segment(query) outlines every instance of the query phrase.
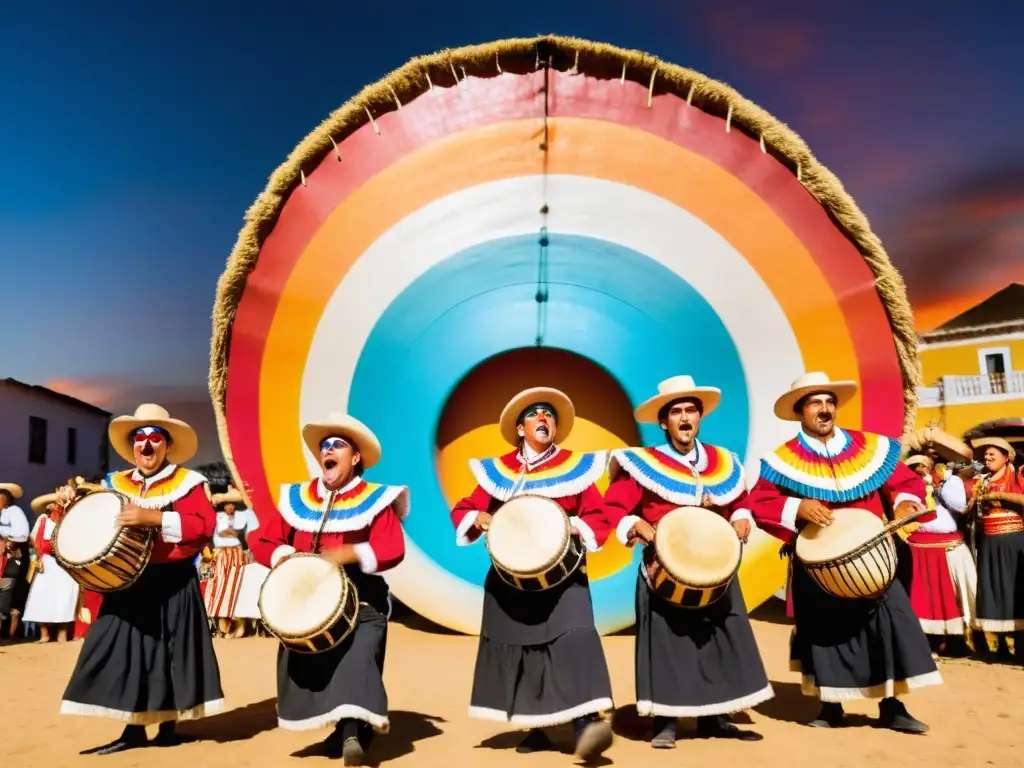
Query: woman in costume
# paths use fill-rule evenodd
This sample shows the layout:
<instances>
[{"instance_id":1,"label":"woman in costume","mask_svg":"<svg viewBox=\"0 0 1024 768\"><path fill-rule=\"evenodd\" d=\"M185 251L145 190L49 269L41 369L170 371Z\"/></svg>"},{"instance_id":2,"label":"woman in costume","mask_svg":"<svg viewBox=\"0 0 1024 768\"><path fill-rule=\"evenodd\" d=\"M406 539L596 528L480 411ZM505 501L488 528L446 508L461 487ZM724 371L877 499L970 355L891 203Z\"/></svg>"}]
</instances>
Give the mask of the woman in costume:
<instances>
[{"instance_id":1,"label":"woman in costume","mask_svg":"<svg viewBox=\"0 0 1024 768\"><path fill-rule=\"evenodd\" d=\"M69 627L75 621L80 597L78 585L54 558L52 538L56 527L63 515L65 508L57 502L57 493L48 493L31 501L31 510L38 515L32 534L32 538L37 555L35 574L32 581L24 615L25 622L37 625L41 642L49 642L52 630L56 630L57 642L67 641Z\"/></svg>"},{"instance_id":2,"label":"woman in costume","mask_svg":"<svg viewBox=\"0 0 1024 768\"><path fill-rule=\"evenodd\" d=\"M295 552L316 552L343 568L358 590L360 603L357 628L333 650L315 654L296 653L280 645L277 660L278 724L287 730L309 730L335 725L334 732L323 742L330 756L342 757L346 766L361 765L374 732L385 733L389 730L388 699L382 678L391 605L389 587L380 574L398 565L405 558L404 538L401 523L409 511L409 491L401 486L389 486L366 482L362 473L380 460L382 449L375 435L365 424L346 414L331 414L327 420L304 425L302 435L309 452L317 458L322 475L307 481L282 486L276 512L248 540L256 562L270 568Z\"/></svg>"},{"instance_id":3,"label":"woman in costume","mask_svg":"<svg viewBox=\"0 0 1024 768\"><path fill-rule=\"evenodd\" d=\"M509 585L491 568L486 576L483 615L469 713L470 717L505 722L532 729L518 748L519 753L546 750L553 746L541 728L573 722L577 756L594 757L608 748L612 741L611 725L602 715L612 708L611 687L601 641L595 626L589 583L583 568L560 585L541 592L525 592ZM470 466L478 484L472 494L456 503L451 514L459 545L468 545L480 539L489 527L492 515L509 499L520 494L540 495L556 500L570 517L573 533L581 539L588 551L598 551L610 532L601 512L601 496L594 484L605 470L605 453L577 454L559 447L554 440L568 438L575 416L573 404L565 394L549 387L528 388L511 399L500 416L501 436L517 449L497 458L472 461Z\"/></svg>"},{"instance_id":4,"label":"woman in costume","mask_svg":"<svg viewBox=\"0 0 1024 768\"><path fill-rule=\"evenodd\" d=\"M971 491L971 506L977 517L976 536L978 583L976 628L998 636L1024 632L1024 525L1020 501L1015 502L1007 498L989 498L990 494L1024 494L1024 487L1013 474L1013 461L1016 455L1015 449L1004 439L995 436L972 441L972 446L982 454L985 473L973 479ZM1022 653L1018 645L1017 654Z\"/></svg>"},{"instance_id":5,"label":"woman in costume","mask_svg":"<svg viewBox=\"0 0 1024 768\"><path fill-rule=\"evenodd\" d=\"M185 422L171 417L165 409L155 404L143 404L130 416L116 417L108 428L109 439L117 454L135 468L109 474L102 485L129 498L117 519L118 525L152 528L158 531L148 564L131 587L104 595L99 613L89 631L61 703L61 714L103 717L127 724L120 738L95 752L109 754L147 745L145 725L160 724L153 744L170 745L185 740L175 732L175 722L202 718L221 711L224 706L220 675L194 565L195 555L213 534L215 514L206 477L179 465L194 456L197 448L197 433ZM57 493L76 493L69 485Z\"/></svg>"},{"instance_id":6,"label":"woman in costume","mask_svg":"<svg viewBox=\"0 0 1024 768\"><path fill-rule=\"evenodd\" d=\"M678 717L697 717L697 730L702 736L760 740L760 734L740 730L724 716L758 705L774 696L750 624L738 577L734 578L727 593L714 603L702 608L684 608L671 603L653 593L641 564L636 587L636 685L638 714L654 717L653 748L673 748ZM610 483L603 500L607 523L615 527L622 544L653 543L657 522L674 508L707 506L729 521L742 542L750 536L752 516L744 504L747 492L741 459L726 449L698 441L701 420L717 407L721 391L713 387L697 387L690 376L677 376L659 383L658 393L636 409L635 416L638 422L659 423L668 441L657 448L637 448L612 451L609 473Z\"/></svg>"},{"instance_id":7,"label":"woman in costume","mask_svg":"<svg viewBox=\"0 0 1024 768\"><path fill-rule=\"evenodd\" d=\"M857 392L856 381L831 381L825 373L815 372L803 375L775 402L774 413L780 419L801 423L800 433L762 460L760 474L746 501L760 527L787 542L807 523L827 526L834 520L833 509L850 506L866 510L885 520L889 508L896 519L921 512L925 491L923 481L900 460L901 443L881 435L844 429L836 425L839 408ZM943 682L901 580L896 579L881 597L873 599L843 599L828 594L816 584L796 557L792 562L792 584L795 625L790 652L791 668L802 673L802 692L823 702L819 716L809 724L815 727L832 727L842 724L845 700L879 699L879 725L893 730L923 734L929 727L910 715L899 696L913 690ZM934 511L919 518L921 523L935 518Z\"/></svg>"},{"instance_id":8,"label":"woman in costume","mask_svg":"<svg viewBox=\"0 0 1024 768\"><path fill-rule=\"evenodd\" d=\"M229 487L226 493L213 495L213 503L217 510L217 526L214 534L212 556L208 569L210 574L203 591L206 608L210 618L221 635L241 638L245 633L247 619L238 614L238 610L244 578L252 557L245 543L245 537L251 531L249 509L238 510L236 506L242 502L242 495L235 489Z\"/></svg>"}]
</instances>

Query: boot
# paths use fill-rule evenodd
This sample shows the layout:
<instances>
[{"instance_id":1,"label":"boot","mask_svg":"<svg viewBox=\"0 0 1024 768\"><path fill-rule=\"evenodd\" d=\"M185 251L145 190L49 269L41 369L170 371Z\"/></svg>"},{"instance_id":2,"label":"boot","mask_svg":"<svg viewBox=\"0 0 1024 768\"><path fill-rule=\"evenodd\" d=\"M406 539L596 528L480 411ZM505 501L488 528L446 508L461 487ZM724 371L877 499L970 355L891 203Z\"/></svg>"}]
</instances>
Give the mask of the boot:
<instances>
[{"instance_id":1,"label":"boot","mask_svg":"<svg viewBox=\"0 0 1024 768\"><path fill-rule=\"evenodd\" d=\"M809 723L809 727L825 728L841 726L845 715L842 705L835 702L823 702L819 713L817 717Z\"/></svg>"},{"instance_id":2,"label":"boot","mask_svg":"<svg viewBox=\"0 0 1024 768\"><path fill-rule=\"evenodd\" d=\"M601 754L611 746L613 739L611 725L608 721L600 719L594 715L589 715L577 719L573 722L576 739L575 755L585 760L591 759Z\"/></svg>"},{"instance_id":3,"label":"boot","mask_svg":"<svg viewBox=\"0 0 1024 768\"><path fill-rule=\"evenodd\" d=\"M675 747L676 734L677 728L677 719L673 717L656 716L654 719L653 736L651 743L652 747L656 749L671 749Z\"/></svg>"},{"instance_id":4,"label":"boot","mask_svg":"<svg viewBox=\"0 0 1024 768\"><path fill-rule=\"evenodd\" d=\"M95 750L95 754L106 755L146 746L147 742L145 727L140 725L128 725L124 729L120 737L116 740Z\"/></svg>"},{"instance_id":5,"label":"boot","mask_svg":"<svg viewBox=\"0 0 1024 768\"><path fill-rule=\"evenodd\" d=\"M879 705L879 723L882 727L901 732L920 734L926 733L929 729L927 725L913 717L909 714L904 704L898 699L894 697L882 699Z\"/></svg>"}]
</instances>

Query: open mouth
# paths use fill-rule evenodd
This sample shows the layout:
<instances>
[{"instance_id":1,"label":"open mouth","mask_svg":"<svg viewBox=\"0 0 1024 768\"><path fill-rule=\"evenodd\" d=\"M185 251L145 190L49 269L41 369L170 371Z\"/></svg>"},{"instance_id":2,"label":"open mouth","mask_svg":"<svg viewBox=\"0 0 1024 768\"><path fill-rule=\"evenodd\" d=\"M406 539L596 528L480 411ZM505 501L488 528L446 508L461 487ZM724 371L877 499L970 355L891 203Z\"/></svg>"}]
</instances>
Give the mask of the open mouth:
<instances>
[{"instance_id":1,"label":"open mouth","mask_svg":"<svg viewBox=\"0 0 1024 768\"><path fill-rule=\"evenodd\" d=\"M154 450L152 444L147 441L141 451L141 455L148 457L154 455Z\"/></svg>"},{"instance_id":2,"label":"open mouth","mask_svg":"<svg viewBox=\"0 0 1024 768\"><path fill-rule=\"evenodd\" d=\"M547 427L543 425L537 426L536 432L539 436L541 434L545 435L549 435L549 431Z\"/></svg>"},{"instance_id":3,"label":"open mouth","mask_svg":"<svg viewBox=\"0 0 1024 768\"><path fill-rule=\"evenodd\" d=\"M329 471L336 467L338 463L335 459L326 459L324 462L324 468Z\"/></svg>"}]
</instances>

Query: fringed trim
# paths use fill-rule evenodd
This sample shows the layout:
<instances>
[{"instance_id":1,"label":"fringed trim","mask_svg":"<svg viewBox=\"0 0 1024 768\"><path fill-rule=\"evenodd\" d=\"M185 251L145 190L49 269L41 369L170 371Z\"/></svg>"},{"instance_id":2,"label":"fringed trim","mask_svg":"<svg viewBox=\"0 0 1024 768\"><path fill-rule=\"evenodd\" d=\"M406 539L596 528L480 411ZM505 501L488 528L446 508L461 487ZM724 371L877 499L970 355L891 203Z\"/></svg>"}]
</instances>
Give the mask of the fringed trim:
<instances>
[{"instance_id":1,"label":"fringed trim","mask_svg":"<svg viewBox=\"0 0 1024 768\"><path fill-rule=\"evenodd\" d=\"M705 492L714 504L724 506L735 500L746 490L746 486L742 463L736 455L715 446L702 445L706 449L716 450L720 455L720 460L731 460L732 470L727 480L716 483L704 484L709 478L684 477L680 476L673 478L651 464L651 460L646 459L645 454L662 453L658 448L640 449L620 449L612 451L608 471L609 477L613 478L619 469L626 472L644 488L668 502L682 506L700 506Z\"/></svg>"},{"instance_id":2,"label":"fringed trim","mask_svg":"<svg viewBox=\"0 0 1024 768\"><path fill-rule=\"evenodd\" d=\"M142 497L136 496L141 486L131 481L130 477L134 470L112 473L103 480L104 489L113 490L128 496L135 505L144 509L162 509L182 499L197 487L207 483L207 478L197 472L181 467L176 467L174 472L166 479L162 479L155 484L158 488L162 485L171 484L167 490L159 495Z\"/></svg>"},{"instance_id":3,"label":"fringed trim","mask_svg":"<svg viewBox=\"0 0 1024 768\"><path fill-rule=\"evenodd\" d=\"M61 701L60 714L100 717L132 725L152 725L165 722L197 720L222 712L226 706L223 698L182 711L166 710L167 711L130 712L65 700Z\"/></svg>"},{"instance_id":4,"label":"fringed trim","mask_svg":"<svg viewBox=\"0 0 1024 768\"><path fill-rule=\"evenodd\" d=\"M944 636L958 636L963 634L966 624L962 617L953 619L942 620L932 619L919 619L922 629L926 634Z\"/></svg>"},{"instance_id":5,"label":"fringed trim","mask_svg":"<svg viewBox=\"0 0 1024 768\"><path fill-rule=\"evenodd\" d=\"M472 718L512 724L525 728L539 728L556 726L572 722L580 717L593 714L605 714L614 708L611 698L600 698L576 706L569 709L553 713L541 715L522 715L514 714L510 716L504 711L483 707L469 706L468 716Z\"/></svg>"},{"instance_id":6,"label":"fringed trim","mask_svg":"<svg viewBox=\"0 0 1024 768\"><path fill-rule=\"evenodd\" d=\"M365 483L365 489L357 500L336 500L323 529L324 533L339 533L362 530L370 525L377 516L391 505L400 519L405 519L409 510L409 490L403 486L393 486ZM318 509L307 505L304 499L311 481L303 483L282 485L277 509L287 524L296 530L314 534L320 530L326 499Z\"/></svg>"},{"instance_id":7,"label":"fringed trim","mask_svg":"<svg viewBox=\"0 0 1024 768\"><path fill-rule=\"evenodd\" d=\"M660 704L647 700L641 700L636 703L637 712L640 716L683 717L694 717L729 714L749 709L774 697L774 690L770 683L764 688L740 698L714 704L695 706L673 706Z\"/></svg>"},{"instance_id":8,"label":"fringed trim","mask_svg":"<svg viewBox=\"0 0 1024 768\"><path fill-rule=\"evenodd\" d=\"M976 618L972 621L973 628L981 631L993 633L1008 633L1020 631L1024 631L1024 619L1017 619L1003 620Z\"/></svg>"},{"instance_id":9,"label":"fringed trim","mask_svg":"<svg viewBox=\"0 0 1024 768\"><path fill-rule=\"evenodd\" d=\"M818 687L813 675L802 674L801 693L806 696L817 698L821 701L837 703L858 700L876 700L904 695L914 690L925 687L939 685L944 682L938 670L902 680L888 680L883 683L863 688L850 688ZM800 662L791 662L791 670L794 663L799 667ZM802 671L798 667L795 671Z\"/></svg>"},{"instance_id":10,"label":"fringed trim","mask_svg":"<svg viewBox=\"0 0 1024 768\"><path fill-rule=\"evenodd\" d=\"M590 453L575 454L564 463L565 471L556 475L541 472L525 474L522 478L508 478L501 473L500 459L473 459L469 462L471 471L481 488L493 498L504 501L515 495L535 495L555 499L573 496L581 493L598 481L605 472L607 461L607 451L598 451Z\"/></svg>"},{"instance_id":11,"label":"fringed trim","mask_svg":"<svg viewBox=\"0 0 1024 768\"><path fill-rule=\"evenodd\" d=\"M387 734L390 729L390 723L387 715L379 715L359 706L346 704L338 707L325 714L301 720L286 720L278 716L278 726L285 730L298 731L314 730L333 725L345 719L353 719L368 723L377 734Z\"/></svg>"}]
</instances>

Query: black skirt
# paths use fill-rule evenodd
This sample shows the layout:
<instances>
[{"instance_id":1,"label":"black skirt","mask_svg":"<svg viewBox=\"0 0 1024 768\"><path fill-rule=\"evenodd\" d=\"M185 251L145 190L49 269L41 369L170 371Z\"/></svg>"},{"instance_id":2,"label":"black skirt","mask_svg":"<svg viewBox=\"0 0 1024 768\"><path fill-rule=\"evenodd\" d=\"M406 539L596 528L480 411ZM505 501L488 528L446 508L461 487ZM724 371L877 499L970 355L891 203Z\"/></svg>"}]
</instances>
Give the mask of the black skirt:
<instances>
[{"instance_id":1,"label":"black skirt","mask_svg":"<svg viewBox=\"0 0 1024 768\"><path fill-rule=\"evenodd\" d=\"M977 591L975 628L995 634L1024 631L1024 532L997 535L979 536L977 551L978 586Z\"/></svg>"},{"instance_id":2,"label":"black skirt","mask_svg":"<svg viewBox=\"0 0 1024 768\"><path fill-rule=\"evenodd\" d=\"M638 714L645 716L694 717L733 713L756 706L774 696L751 627L738 578L734 580L721 599L703 609L689 609L676 606L653 594L641 572L636 585L636 693Z\"/></svg>"},{"instance_id":3,"label":"black skirt","mask_svg":"<svg viewBox=\"0 0 1024 768\"><path fill-rule=\"evenodd\" d=\"M857 600L838 598L825 593L813 581L799 562L794 562L792 583L795 624L790 649L791 669L802 673L802 692L826 702L887 698L942 682L926 637L914 612L903 584L897 578L880 598Z\"/></svg>"},{"instance_id":4,"label":"black skirt","mask_svg":"<svg viewBox=\"0 0 1024 768\"><path fill-rule=\"evenodd\" d=\"M195 568L190 560L166 564L150 564L130 588L105 595L98 616L88 631L61 705L61 713L104 717L131 724L145 725L169 721L198 719L222 711L224 704L219 672Z\"/></svg>"},{"instance_id":5,"label":"black skirt","mask_svg":"<svg viewBox=\"0 0 1024 768\"><path fill-rule=\"evenodd\" d=\"M613 708L610 680L600 637L595 627L588 580L581 570L559 587L537 593L523 592L505 584L492 569L486 578L483 617L471 697L470 717L514 724L523 728L548 727L570 722L582 716L605 713Z\"/></svg>"},{"instance_id":6,"label":"black skirt","mask_svg":"<svg viewBox=\"0 0 1024 768\"><path fill-rule=\"evenodd\" d=\"M16 554L11 555L6 559L3 571L0 575L0 623L15 613L20 614L24 609L30 585L27 578L31 560L27 553L27 545L22 544Z\"/></svg>"},{"instance_id":7,"label":"black skirt","mask_svg":"<svg viewBox=\"0 0 1024 768\"><path fill-rule=\"evenodd\" d=\"M386 733L389 728L387 695L382 678L385 658L388 624L387 617L374 607L361 605L356 629L341 643L332 650L317 654L296 653L279 646L277 662L278 720L280 727L290 730L310 730L332 725L348 718L368 723L376 733Z\"/></svg>"}]
</instances>

